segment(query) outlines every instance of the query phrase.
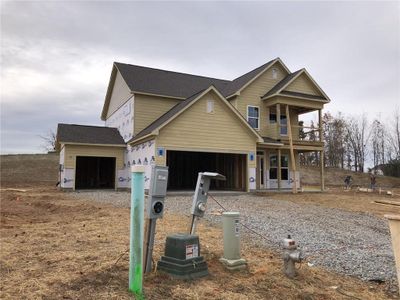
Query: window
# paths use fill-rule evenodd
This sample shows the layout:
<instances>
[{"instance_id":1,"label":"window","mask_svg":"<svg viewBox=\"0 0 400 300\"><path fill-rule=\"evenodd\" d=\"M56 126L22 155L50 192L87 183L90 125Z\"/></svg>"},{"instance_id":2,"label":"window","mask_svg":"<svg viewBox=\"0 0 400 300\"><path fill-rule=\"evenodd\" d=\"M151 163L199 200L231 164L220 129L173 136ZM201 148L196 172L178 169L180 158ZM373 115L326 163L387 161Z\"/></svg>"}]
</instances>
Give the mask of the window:
<instances>
[{"instance_id":1,"label":"window","mask_svg":"<svg viewBox=\"0 0 400 300\"><path fill-rule=\"evenodd\" d=\"M214 100L208 100L207 103L207 113L213 113L214 111Z\"/></svg>"},{"instance_id":2,"label":"window","mask_svg":"<svg viewBox=\"0 0 400 300\"><path fill-rule=\"evenodd\" d=\"M288 156L286 155L281 155L281 180L289 180L289 176L288 161Z\"/></svg>"},{"instance_id":3,"label":"window","mask_svg":"<svg viewBox=\"0 0 400 300\"><path fill-rule=\"evenodd\" d=\"M271 156L270 154L270 161L269 178L273 180L279 179L278 178L278 163L277 159L278 159L276 154L272 154ZM281 155L281 180L289 180L289 179L288 156L286 155Z\"/></svg>"},{"instance_id":4,"label":"window","mask_svg":"<svg viewBox=\"0 0 400 300\"><path fill-rule=\"evenodd\" d=\"M278 75L278 70L274 68L273 70L272 68L272 77L273 79L277 79Z\"/></svg>"},{"instance_id":5,"label":"window","mask_svg":"<svg viewBox=\"0 0 400 300\"><path fill-rule=\"evenodd\" d=\"M270 125L271 124L275 124L277 121L277 117L275 112L271 112L269 116Z\"/></svg>"},{"instance_id":6,"label":"window","mask_svg":"<svg viewBox=\"0 0 400 300\"><path fill-rule=\"evenodd\" d=\"M278 165L277 160L277 155L273 154L275 155L270 155L270 162L269 177L270 179L275 180L278 178L278 174L277 170Z\"/></svg>"},{"instance_id":7,"label":"window","mask_svg":"<svg viewBox=\"0 0 400 300\"><path fill-rule=\"evenodd\" d=\"M259 107L253 106L248 106L247 109L247 118L248 122L251 126L251 127L255 129L259 129Z\"/></svg>"},{"instance_id":8,"label":"window","mask_svg":"<svg viewBox=\"0 0 400 300\"><path fill-rule=\"evenodd\" d=\"M283 135L287 135L287 119L285 114L283 113L281 113L280 118L280 134ZM277 116L276 112L271 110L269 116L269 120L270 124L276 124L277 122Z\"/></svg>"},{"instance_id":9,"label":"window","mask_svg":"<svg viewBox=\"0 0 400 300\"><path fill-rule=\"evenodd\" d=\"M286 115L281 115L280 118L281 127L280 128L280 134L282 135L286 135L288 134L287 121Z\"/></svg>"}]
</instances>

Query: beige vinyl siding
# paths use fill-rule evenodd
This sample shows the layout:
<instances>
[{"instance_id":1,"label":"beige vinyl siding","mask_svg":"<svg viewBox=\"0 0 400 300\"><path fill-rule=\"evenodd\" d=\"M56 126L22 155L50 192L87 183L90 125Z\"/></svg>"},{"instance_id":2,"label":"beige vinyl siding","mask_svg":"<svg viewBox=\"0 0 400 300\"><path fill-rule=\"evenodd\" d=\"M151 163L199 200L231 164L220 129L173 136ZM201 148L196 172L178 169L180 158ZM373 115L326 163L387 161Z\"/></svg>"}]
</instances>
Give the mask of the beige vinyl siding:
<instances>
[{"instance_id":1,"label":"beige vinyl siding","mask_svg":"<svg viewBox=\"0 0 400 300\"><path fill-rule=\"evenodd\" d=\"M110 102L106 118L110 117L118 108L122 105L132 96L128 87L126 83L122 77L119 71L117 71L110 98Z\"/></svg>"},{"instance_id":2,"label":"beige vinyl siding","mask_svg":"<svg viewBox=\"0 0 400 300\"><path fill-rule=\"evenodd\" d=\"M255 152L256 148L256 136L238 118L224 102L212 91L205 95L181 114L160 130L159 134L156 141L156 146L174 150L199 151L233 153L244 153ZM207 105L207 100L214 100L214 113L207 113L206 109ZM248 165L252 168L253 161Z\"/></svg>"},{"instance_id":3,"label":"beige vinyl siding","mask_svg":"<svg viewBox=\"0 0 400 300\"><path fill-rule=\"evenodd\" d=\"M289 86L284 89L286 91L297 92L314 95L323 96L321 92L319 91L308 77L307 75L303 73L292 82Z\"/></svg>"},{"instance_id":4,"label":"beige vinyl siding","mask_svg":"<svg viewBox=\"0 0 400 300\"><path fill-rule=\"evenodd\" d=\"M134 135L135 135L145 128L165 113L182 100L152 96L145 95L135 94L134 109Z\"/></svg>"},{"instance_id":5,"label":"beige vinyl siding","mask_svg":"<svg viewBox=\"0 0 400 300\"><path fill-rule=\"evenodd\" d=\"M259 77L241 92L236 101L236 107L243 116L247 118L247 105L255 106L259 106L260 120L259 118L260 125L259 132L261 136L267 136L268 129L267 128L267 112L266 107L261 98L264 95L274 86L288 74L284 68L277 62L272 66L263 74ZM278 73L277 79L272 79L272 69L277 69Z\"/></svg>"},{"instance_id":6,"label":"beige vinyl siding","mask_svg":"<svg viewBox=\"0 0 400 300\"><path fill-rule=\"evenodd\" d=\"M124 152L125 148L118 147L100 146L73 145L68 145L68 143L65 147L65 158L64 163L66 168L76 168L76 157L79 156L105 157L116 157L116 169L123 169L124 157Z\"/></svg>"}]
</instances>

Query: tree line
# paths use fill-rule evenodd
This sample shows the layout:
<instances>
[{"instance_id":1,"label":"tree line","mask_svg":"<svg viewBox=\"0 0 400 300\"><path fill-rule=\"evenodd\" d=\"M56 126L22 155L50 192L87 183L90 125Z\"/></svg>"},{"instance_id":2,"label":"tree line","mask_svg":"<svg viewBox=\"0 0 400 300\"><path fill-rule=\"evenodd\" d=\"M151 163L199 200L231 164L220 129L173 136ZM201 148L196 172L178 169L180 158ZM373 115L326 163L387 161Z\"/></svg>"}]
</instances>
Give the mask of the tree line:
<instances>
[{"instance_id":1,"label":"tree line","mask_svg":"<svg viewBox=\"0 0 400 300\"><path fill-rule=\"evenodd\" d=\"M382 120L380 116L369 120L365 114L357 116L346 116L339 112L335 115L328 112L323 114L322 123L322 132L324 144L324 166L340 168L351 170L358 172L363 172L380 169L387 175L400 177L400 113L398 108L388 120ZM315 165L319 164L319 158L318 153L309 152L301 155L300 163L303 165ZM309 131L309 135L305 137L304 131L300 129L300 138L304 137L309 140L318 140L316 136L318 132L319 123L315 126L312 122L311 127L317 129ZM369 161L373 167L371 168L365 168Z\"/></svg>"}]
</instances>

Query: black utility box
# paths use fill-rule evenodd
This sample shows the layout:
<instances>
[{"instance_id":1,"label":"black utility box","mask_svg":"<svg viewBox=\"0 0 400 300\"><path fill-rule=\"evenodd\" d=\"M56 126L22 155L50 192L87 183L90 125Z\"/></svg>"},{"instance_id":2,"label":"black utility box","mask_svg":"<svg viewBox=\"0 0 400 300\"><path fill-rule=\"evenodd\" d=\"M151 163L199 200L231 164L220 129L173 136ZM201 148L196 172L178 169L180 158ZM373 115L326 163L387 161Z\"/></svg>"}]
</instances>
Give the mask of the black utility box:
<instances>
[{"instance_id":1,"label":"black utility box","mask_svg":"<svg viewBox=\"0 0 400 300\"><path fill-rule=\"evenodd\" d=\"M197 235L182 234L178 233L166 237L165 253L158 262L157 269L165 272L176 278L183 279L193 279L206 276L209 274L207 265L204 259L200 254L200 248L199 239Z\"/></svg>"}]
</instances>

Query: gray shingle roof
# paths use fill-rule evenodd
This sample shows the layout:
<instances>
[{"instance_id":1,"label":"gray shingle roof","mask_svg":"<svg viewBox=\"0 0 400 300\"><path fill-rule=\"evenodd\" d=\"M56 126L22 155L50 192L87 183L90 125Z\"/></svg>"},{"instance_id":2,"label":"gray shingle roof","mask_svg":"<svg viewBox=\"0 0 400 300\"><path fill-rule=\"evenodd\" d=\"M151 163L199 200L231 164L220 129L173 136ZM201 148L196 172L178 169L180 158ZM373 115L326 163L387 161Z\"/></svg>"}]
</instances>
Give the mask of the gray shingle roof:
<instances>
[{"instance_id":1,"label":"gray shingle roof","mask_svg":"<svg viewBox=\"0 0 400 300\"><path fill-rule=\"evenodd\" d=\"M316 95L312 95L298 92L286 91L281 91L280 94L282 95L286 95L300 97L308 98L314 100L319 100L323 101L328 102L328 101L325 97Z\"/></svg>"},{"instance_id":2,"label":"gray shingle roof","mask_svg":"<svg viewBox=\"0 0 400 300\"><path fill-rule=\"evenodd\" d=\"M57 133L57 139L58 143L73 143L94 144L117 145L126 145L122 137L116 128L105 127L97 126L93 126L70 124L58 124Z\"/></svg>"},{"instance_id":3,"label":"gray shingle roof","mask_svg":"<svg viewBox=\"0 0 400 300\"><path fill-rule=\"evenodd\" d=\"M207 89L210 85L214 85L221 93L225 88L225 86L231 81L182 73L151 68L115 62L115 65L121 74L131 91L141 92L174 97L187 98L201 90Z\"/></svg>"},{"instance_id":4,"label":"gray shingle roof","mask_svg":"<svg viewBox=\"0 0 400 300\"><path fill-rule=\"evenodd\" d=\"M273 64L276 60L276 58L251 71L231 81L189 74L157 69L134 65L127 64L116 62L114 64L121 74L131 91L141 92L182 98L186 99L198 91L203 90L212 85L225 97L229 96L235 93L267 67Z\"/></svg>"}]
</instances>

